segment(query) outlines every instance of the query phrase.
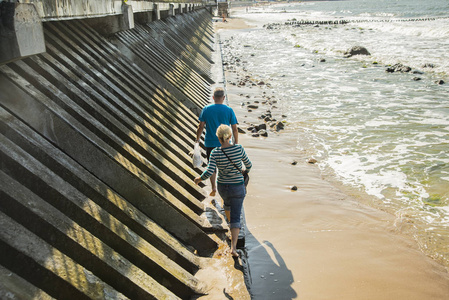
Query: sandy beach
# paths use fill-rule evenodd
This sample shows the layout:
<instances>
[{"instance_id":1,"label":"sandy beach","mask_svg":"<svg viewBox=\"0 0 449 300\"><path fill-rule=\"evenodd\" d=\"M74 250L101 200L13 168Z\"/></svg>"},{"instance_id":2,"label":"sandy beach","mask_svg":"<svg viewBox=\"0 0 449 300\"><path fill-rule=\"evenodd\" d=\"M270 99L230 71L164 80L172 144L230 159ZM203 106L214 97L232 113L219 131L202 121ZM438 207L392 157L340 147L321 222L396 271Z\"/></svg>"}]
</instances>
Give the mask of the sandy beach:
<instances>
[{"instance_id":1,"label":"sandy beach","mask_svg":"<svg viewBox=\"0 0 449 300\"><path fill-rule=\"evenodd\" d=\"M352 196L346 194L337 186L322 178L318 165L308 163L309 157L295 149L296 141L294 133L287 127L279 132L268 130L268 137L251 137L249 133L240 135L239 140L246 150L253 164L248 192L244 204L247 226L246 246L248 253L252 283L250 291L254 299L396 299L447 299L449 292L449 274L445 268L421 252L415 240L402 234L395 226L395 218L390 214L365 206ZM245 130L249 125L264 123L258 117L269 108L276 119L282 119L275 107L263 103L263 91L270 92L266 87L253 86L241 87L231 84L241 79L242 74L225 72L229 104L235 111L241 128ZM235 18L228 18L226 23L219 21L213 23L219 36L223 31L249 28L243 21ZM257 101L258 108L249 112L245 104ZM296 185L296 192L290 189Z\"/></svg>"}]
</instances>

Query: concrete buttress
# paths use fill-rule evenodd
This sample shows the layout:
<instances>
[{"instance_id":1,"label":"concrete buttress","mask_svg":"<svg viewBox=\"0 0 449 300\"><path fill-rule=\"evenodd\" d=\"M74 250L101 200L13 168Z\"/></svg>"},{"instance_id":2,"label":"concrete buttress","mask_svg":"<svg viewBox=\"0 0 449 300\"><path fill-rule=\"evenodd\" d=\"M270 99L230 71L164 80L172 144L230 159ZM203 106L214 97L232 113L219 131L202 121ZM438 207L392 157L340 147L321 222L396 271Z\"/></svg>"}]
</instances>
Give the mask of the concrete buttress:
<instances>
[{"instance_id":1,"label":"concrete buttress","mask_svg":"<svg viewBox=\"0 0 449 300\"><path fill-rule=\"evenodd\" d=\"M9 41L5 49L5 27L0 29L0 55L11 55L0 60L0 299L12 296L23 299L188 299L207 295L208 283L195 277L225 244L227 225L205 204L206 192L192 180L204 170L192 168L190 155L195 138L199 111L211 100L211 88L214 83L211 72L214 38L210 14L204 9L195 9L189 5L157 4L133 1L123 4L121 14L109 14L103 19L78 17L114 1L102 0L97 7L90 7L84 12L78 7L62 7L61 12L78 13L77 17L71 20L44 6L39 12L50 11L43 23L35 10L25 21L34 23L19 30L38 30L27 42L42 40L33 51L25 50L23 40ZM108 33L97 26L117 17L113 24L128 24L121 31ZM13 4L16 12L32 6ZM12 24L18 28L17 14ZM11 3L1 2L11 8Z\"/></svg>"}]
</instances>

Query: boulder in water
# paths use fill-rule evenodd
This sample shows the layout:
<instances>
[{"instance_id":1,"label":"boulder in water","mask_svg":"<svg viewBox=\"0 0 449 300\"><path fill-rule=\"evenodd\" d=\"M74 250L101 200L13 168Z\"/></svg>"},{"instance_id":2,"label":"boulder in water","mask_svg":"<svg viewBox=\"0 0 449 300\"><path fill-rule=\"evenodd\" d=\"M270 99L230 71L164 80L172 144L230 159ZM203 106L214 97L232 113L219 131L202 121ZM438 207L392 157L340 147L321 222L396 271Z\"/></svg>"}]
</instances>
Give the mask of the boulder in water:
<instances>
[{"instance_id":1,"label":"boulder in water","mask_svg":"<svg viewBox=\"0 0 449 300\"><path fill-rule=\"evenodd\" d=\"M423 68L435 68L435 65L431 63L425 63L423 66Z\"/></svg>"},{"instance_id":2,"label":"boulder in water","mask_svg":"<svg viewBox=\"0 0 449 300\"><path fill-rule=\"evenodd\" d=\"M369 51L364 47L360 46L354 46L343 54L348 58L355 55L371 55Z\"/></svg>"},{"instance_id":3,"label":"boulder in water","mask_svg":"<svg viewBox=\"0 0 449 300\"><path fill-rule=\"evenodd\" d=\"M386 72L391 73L397 72L406 73L411 71L411 68L407 66L402 65L401 63L398 63L392 66L388 67L387 66Z\"/></svg>"}]
</instances>

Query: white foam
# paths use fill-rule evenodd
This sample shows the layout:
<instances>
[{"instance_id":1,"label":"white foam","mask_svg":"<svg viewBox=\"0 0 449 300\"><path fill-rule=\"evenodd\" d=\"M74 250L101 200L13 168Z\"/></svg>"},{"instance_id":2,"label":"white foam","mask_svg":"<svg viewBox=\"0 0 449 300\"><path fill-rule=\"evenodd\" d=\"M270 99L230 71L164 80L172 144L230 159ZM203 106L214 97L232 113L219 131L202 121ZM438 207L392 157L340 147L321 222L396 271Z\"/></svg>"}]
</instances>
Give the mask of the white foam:
<instances>
[{"instance_id":1,"label":"white foam","mask_svg":"<svg viewBox=\"0 0 449 300\"><path fill-rule=\"evenodd\" d=\"M435 85L429 74L417 75L424 78L420 83L412 81L412 74L387 74L381 64L401 62L414 68L421 68L423 63L433 63L438 67L424 71L444 72L449 70L449 50L447 43L449 23L445 22L369 23L351 24L344 26L308 26L278 30L265 30L253 31L254 37L247 33L234 35L241 45L239 56L248 61L248 70L261 78L272 78L273 93L280 100L278 104L288 116L291 130L299 129L297 149L320 159L320 168L331 168L343 183L359 188L376 197L387 206L405 210L412 220L432 223L429 231L449 225L449 207L427 205L430 196L446 197L444 184L449 188L449 153L446 148L449 137L449 111L447 107L447 87ZM300 14L253 14L251 18L261 24L306 16L310 18L325 18L341 15L340 11L333 10L327 14L307 12ZM341 57L348 48L362 42L373 56L347 59ZM443 28L429 28L431 24L445 24ZM242 46L250 41L252 45L251 50ZM317 63L319 57L327 58L325 63ZM378 61L380 65L372 66L372 61ZM324 4L317 2L309 5L319 6Z\"/></svg>"},{"instance_id":2,"label":"white foam","mask_svg":"<svg viewBox=\"0 0 449 300\"><path fill-rule=\"evenodd\" d=\"M385 126L392 125L396 125L399 123L397 122L386 121L378 120L373 120L365 123L365 126L374 127Z\"/></svg>"}]
</instances>

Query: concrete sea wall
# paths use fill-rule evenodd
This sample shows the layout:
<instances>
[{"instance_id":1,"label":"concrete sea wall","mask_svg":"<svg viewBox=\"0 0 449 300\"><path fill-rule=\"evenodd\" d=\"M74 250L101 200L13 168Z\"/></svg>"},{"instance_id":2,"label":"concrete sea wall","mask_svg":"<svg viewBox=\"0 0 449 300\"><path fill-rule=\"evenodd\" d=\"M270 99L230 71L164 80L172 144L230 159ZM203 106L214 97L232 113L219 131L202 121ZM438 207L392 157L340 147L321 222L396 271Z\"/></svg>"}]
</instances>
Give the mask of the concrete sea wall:
<instances>
[{"instance_id":1,"label":"concrete sea wall","mask_svg":"<svg viewBox=\"0 0 449 300\"><path fill-rule=\"evenodd\" d=\"M188 154L192 149L199 111L210 99L213 32L210 14L203 8L183 14L167 15L165 19L137 22L129 29L112 33L104 30L104 19L83 19L48 21L41 24L46 51L0 64L0 182L0 298L41 299L186 299L202 294L205 283L195 277L195 273L202 268L201 258L212 256L222 241L223 227L208 220L202 200L206 197L205 192L192 181L202 171L191 167L191 159Z\"/></svg>"}]
</instances>

